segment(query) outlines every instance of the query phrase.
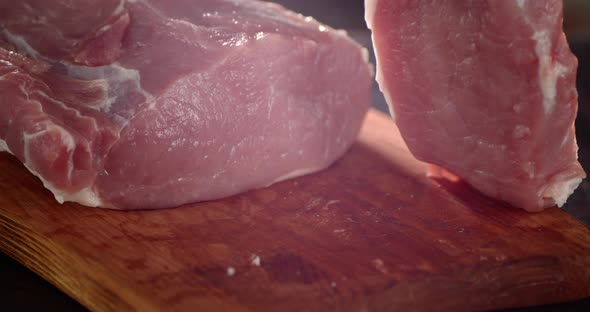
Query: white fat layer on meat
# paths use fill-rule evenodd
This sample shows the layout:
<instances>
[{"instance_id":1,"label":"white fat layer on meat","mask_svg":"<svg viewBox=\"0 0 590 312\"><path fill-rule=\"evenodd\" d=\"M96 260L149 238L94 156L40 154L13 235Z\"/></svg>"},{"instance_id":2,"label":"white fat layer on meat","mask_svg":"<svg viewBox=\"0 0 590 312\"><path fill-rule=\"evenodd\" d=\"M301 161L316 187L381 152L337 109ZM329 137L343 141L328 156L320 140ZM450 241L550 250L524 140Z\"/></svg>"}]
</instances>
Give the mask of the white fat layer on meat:
<instances>
[{"instance_id":1,"label":"white fat layer on meat","mask_svg":"<svg viewBox=\"0 0 590 312\"><path fill-rule=\"evenodd\" d=\"M141 84L141 76L139 70L125 68L120 63L114 63L107 66L91 67L66 65L69 75L75 78L86 80L93 80L100 84L107 94L107 99L102 102L99 106L100 111L109 112L113 103L115 103L119 97L135 92L144 96L146 102L151 103L155 105L154 97L149 93L142 89Z\"/></svg>"},{"instance_id":2,"label":"white fat layer on meat","mask_svg":"<svg viewBox=\"0 0 590 312\"><path fill-rule=\"evenodd\" d=\"M124 10L124 6L126 1L124 0L120 0L119 4L118 5L115 9L113 13L113 15L117 15L123 12Z\"/></svg>"},{"instance_id":3,"label":"white fat layer on meat","mask_svg":"<svg viewBox=\"0 0 590 312\"><path fill-rule=\"evenodd\" d=\"M74 138L66 131L62 128L54 125L48 125L45 129L39 132L31 134L23 134L24 150L24 165L30 172L41 180L44 186L53 193L56 200L62 204L67 201L76 202L86 206L93 207L103 206L99 196L90 188L86 188L74 193L68 193L62 192L50 182L46 180L38 173L33 168L33 163L30 154L30 147L31 141L50 131L59 131L61 140L66 149L69 154L68 163L68 179L70 179L73 171L73 152L76 146Z\"/></svg>"},{"instance_id":4,"label":"white fat layer on meat","mask_svg":"<svg viewBox=\"0 0 590 312\"><path fill-rule=\"evenodd\" d=\"M18 51L30 56L34 58L40 58L40 53L30 46L26 40L21 36L13 34L7 30L2 30L2 34L7 41L15 46L18 50Z\"/></svg>"},{"instance_id":5,"label":"white fat layer on meat","mask_svg":"<svg viewBox=\"0 0 590 312\"><path fill-rule=\"evenodd\" d=\"M44 130L31 134L23 133L24 153L25 163L32 164L29 151L30 150L29 146L31 141L45 134L50 131L58 131L60 135L61 142L66 148L67 153L69 154L68 161L68 179L70 179L73 171L73 152L76 146L75 141L72 135L62 128L58 126L54 125L47 125Z\"/></svg>"},{"instance_id":6,"label":"white fat layer on meat","mask_svg":"<svg viewBox=\"0 0 590 312\"><path fill-rule=\"evenodd\" d=\"M560 148L566 147L564 146L569 142L570 136L569 131L564 137L560 146Z\"/></svg>"},{"instance_id":7,"label":"white fat layer on meat","mask_svg":"<svg viewBox=\"0 0 590 312\"><path fill-rule=\"evenodd\" d=\"M44 92L40 90L36 90L33 92L56 104L63 108L65 110L73 112L77 117L87 120L93 125L94 129L98 131L98 126L95 119L90 117L84 116L76 109L67 105L67 104L62 101L60 101L51 97L47 94Z\"/></svg>"},{"instance_id":8,"label":"white fat layer on meat","mask_svg":"<svg viewBox=\"0 0 590 312\"><path fill-rule=\"evenodd\" d=\"M301 176L307 175L316 172L320 170L321 169L313 168L302 168L304 169L299 169L295 170L276 179L268 185L266 186L269 186L273 184L281 182Z\"/></svg>"},{"instance_id":9,"label":"white fat layer on meat","mask_svg":"<svg viewBox=\"0 0 590 312\"><path fill-rule=\"evenodd\" d=\"M85 206L92 207L104 207L102 201L98 195L93 189L89 188L85 188L73 194L60 194L58 199L58 194L54 193L56 200L61 203L66 202L74 202L79 203Z\"/></svg>"},{"instance_id":10,"label":"white fat layer on meat","mask_svg":"<svg viewBox=\"0 0 590 312\"><path fill-rule=\"evenodd\" d=\"M394 105L389 91L385 82L385 81L382 70L380 65L380 59L379 54L375 49L376 58L377 62L376 81L378 82L379 88L384 96L385 100L389 107L389 109L391 116L394 121L396 120L395 115Z\"/></svg>"},{"instance_id":11,"label":"white fat layer on meat","mask_svg":"<svg viewBox=\"0 0 590 312\"><path fill-rule=\"evenodd\" d=\"M372 28L373 24L373 21L376 11L377 4L379 0L365 0L365 20L369 28Z\"/></svg>"},{"instance_id":12,"label":"white fat layer on meat","mask_svg":"<svg viewBox=\"0 0 590 312\"><path fill-rule=\"evenodd\" d=\"M11 154L13 154L11 150L9 148L5 140L0 139L0 152L7 152Z\"/></svg>"},{"instance_id":13,"label":"white fat layer on meat","mask_svg":"<svg viewBox=\"0 0 590 312\"><path fill-rule=\"evenodd\" d=\"M56 200L61 204L68 202L74 202L90 207L104 207L103 203L97 193L92 189L88 187L81 190L75 193L63 193L53 186L53 184L47 181L39 174L34 170L25 164L25 167L35 176L40 179L46 189L50 190L53 194Z\"/></svg>"},{"instance_id":14,"label":"white fat layer on meat","mask_svg":"<svg viewBox=\"0 0 590 312\"><path fill-rule=\"evenodd\" d=\"M558 62L553 62L552 51L553 45L552 45L550 33L548 30L539 30L532 35L531 39L535 41L535 52L539 61L539 68L538 72L540 88L543 96L543 107L545 114L551 113L555 107L557 94L557 86L558 78L567 73L567 68ZM519 7L523 12L526 21L534 31L535 27L526 11L524 10L528 0L516 0Z\"/></svg>"},{"instance_id":15,"label":"white fat layer on meat","mask_svg":"<svg viewBox=\"0 0 590 312\"><path fill-rule=\"evenodd\" d=\"M548 31L544 30L533 33L532 39L536 41L535 51L539 60L539 81L541 90L543 97L543 104L544 112L547 114L553 111L556 103L557 87L558 78L564 75L567 71L566 67L559 63L553 61L551 53L552 48L551 39Z\"/></svg>"},{"instance_id":16,"label":"white fat layer on meat","mask_svg":"<svg viewBox=\"0 0 590 312\"><path fill-rule=\"evenodd\" d=\"M255 266L261 266L261 260L259 256L257 255L253 255L251 258L251 264Z\"/></svg>"},{"instance_id":17,"label":"white fat layer on meat","mask_svg":"<svg viewBox=\"0 0 590 312\"><path fill-rule=\"evenodd\" d=\"M119 3L115 9L112 14L113 16L117 16L123 13L125 9L125 5L126 1L124 0L120 0ZM98 34L103 33L107 31L113 27L114 23L110 23L106 25L105 25L98 30Z\"/></svg>"},{"instance_id":18,"label":"white fat layer on meat","mask_svg":"<svg viewBox=\"0 0 590 312\"><path fill-rule=\"evenodd\" d=\"M584 178L578 177L572 179L560 182L552 185L544 191L543 198L549 198L553 199L558 207L563 207L567 201L567 200L574 192L577 188L582 182Z\"/></svg>"},{"instance_id":19,"label":"white fat layer on meat","mask_svg":"<svg viewBox=\"0 0 590 312\"><path fill-rule=\"evenodd\" d=\"M529 179L531 179L531 180L535 178L536 170L536 168L535 163L531 162L526 162L522 167L524 171L528 174Z\"/></svg>"}]
</instances>

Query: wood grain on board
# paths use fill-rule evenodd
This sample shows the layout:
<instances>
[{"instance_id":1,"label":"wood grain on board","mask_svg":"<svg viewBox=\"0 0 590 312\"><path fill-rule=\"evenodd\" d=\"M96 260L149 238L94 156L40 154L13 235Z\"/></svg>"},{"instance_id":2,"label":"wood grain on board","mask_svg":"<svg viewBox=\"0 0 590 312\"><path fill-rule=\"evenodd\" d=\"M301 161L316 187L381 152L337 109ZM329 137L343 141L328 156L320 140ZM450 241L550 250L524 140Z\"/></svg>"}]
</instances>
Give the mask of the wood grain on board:
<instances>
[{"instance_id":1,"label":"wood grain on board","mask_svg":"<svg viewBox=\"0 0 590 312\"><path fill-rule=\"evenodd\" d=\"M59 205L34 177L12 156L0 154L0 250L10 255L92 310L143 311L162 310L303 311L351 310L360 311L395 310L481 310L561 302L590 296L590 230L556 207L540 214L531 214L484 197L461 182L427 179L425 175L426 166L411 157L390 118L371 110L358 141L347 155L328 170L223 200L196 204L170 210L125 212L87 208L74 204Z\"/></svg>"}]
</instances>

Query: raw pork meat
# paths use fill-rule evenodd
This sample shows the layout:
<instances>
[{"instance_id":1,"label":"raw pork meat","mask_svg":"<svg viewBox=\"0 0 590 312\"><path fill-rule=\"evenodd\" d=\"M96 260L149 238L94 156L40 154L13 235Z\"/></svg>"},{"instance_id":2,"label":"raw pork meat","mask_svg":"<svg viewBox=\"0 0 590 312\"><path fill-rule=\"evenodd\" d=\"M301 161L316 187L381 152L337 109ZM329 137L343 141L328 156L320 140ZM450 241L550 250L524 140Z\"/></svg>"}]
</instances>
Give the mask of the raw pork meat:
<instances>
[{"instance_id":1,"label":"raw pork meat","mask_svg":"<svg viewBox=\"0 0 590 312\"><path fill-rule=\"evenodd\" d=\"M562 29L562 0L556 0L421 0L409 1L387 0L366 0L366 20L372 30L378 63L377 79L404 138L411 151L418 159L443 167L456 174L484 193L530 211L539 211L549 206L562 205L586 176L577 159L574 121L577 110L577 93L575 87L577 60L571 52Z\"/></svg>"},{"instance_id":2,"label":"raw pork meat","mask_svg":"<svg viewBox=\"0 0 590 312\"><path fill-rule=\"evenodd\" d=\"M36 0L16 1L0 0L0 149L14 154L52 191L58 201L73 201L84 205L121 209L152 209L173 207L187 203L220 198L325 168L345 153L355 138L370 103L371 72L366 51L344 34L272 4L245 0L104 0L54 1Z\"/></svg>"}]
</instances>

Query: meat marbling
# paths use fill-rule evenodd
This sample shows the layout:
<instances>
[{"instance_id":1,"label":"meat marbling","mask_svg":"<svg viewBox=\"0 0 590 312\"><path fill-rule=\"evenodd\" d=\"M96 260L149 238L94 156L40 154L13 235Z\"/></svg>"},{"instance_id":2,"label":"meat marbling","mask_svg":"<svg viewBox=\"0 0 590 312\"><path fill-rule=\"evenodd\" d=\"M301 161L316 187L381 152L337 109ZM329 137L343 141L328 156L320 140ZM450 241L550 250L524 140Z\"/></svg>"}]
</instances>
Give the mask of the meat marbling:
<instances>
[{"instance_id":1,"label":"meat marbling","mask_svg":"<svg viewBox=\"0 0 590 312\"><path fill-rule=\"evenodd\" d=\"M151 209L172 207L192 202L220 198L325 168L345 153L354 140L370 103L371 70L367 62L367 52L343 33L269 3L244 0L102 0L54 1L34 0L14 1L0 0L0 150L12 153L53 192L58 201L73 201L84 205L120 209Z\"/></svg>"},{"instance_id":2,"label":"meat marbling","mask_svg":"<svg viewBox=\"0 0 590 312\"><path fill-rule=\"evenodd\" d=\"M577 61L571 52L562 29L562 0L421 0L409 1L387 0L366 0L366 21L372 30L377 59L377 79L403 136L411 151L418 159L443 167L456 174L484 193L530 211L539 211L550 206L563 205L586 175L577 160L577 148L574 125L578 105L575 84Z\"/></svg>"}]
</instances>

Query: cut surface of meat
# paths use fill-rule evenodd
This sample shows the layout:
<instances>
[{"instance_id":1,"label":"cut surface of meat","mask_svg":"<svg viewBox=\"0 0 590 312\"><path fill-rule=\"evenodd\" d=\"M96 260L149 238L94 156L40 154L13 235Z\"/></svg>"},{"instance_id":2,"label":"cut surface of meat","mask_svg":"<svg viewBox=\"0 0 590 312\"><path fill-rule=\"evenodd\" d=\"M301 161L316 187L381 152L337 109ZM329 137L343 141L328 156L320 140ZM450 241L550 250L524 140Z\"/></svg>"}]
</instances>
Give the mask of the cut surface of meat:
<instances>
[{"instance_id":1,"label":"cut surface of meat","mask_svg":"<svg viewBox=\"0 0 590 312\"><path fill-rule=\"evenodd\" d=\"M578 162L574 123L577 111L577 92L575 88L577 60L570 50L562 29L562 0L483 0L479 1L433 0L400 1L394 0L366 0L366 21L372 30L377 59L377 79L404 138L412 153L419 159L451 171L485 194L530 211L539 211L556 204L562 206L585 177L584 171Z\"/></svg>"},{"instance_id":2,"label":"cut surface of meat","mask_svg":"<svg viewBox=\"0 0 590 312\"><path fill-rule=\"evenodd\" d=\"M269 3L245 0L113 0L55 1L27 0L19 2L0 0L0 150L12 153L51 190L58 201L73 201L84 205L120 209L146 209L167 208L198 201L217 199L325 168L345 153L355 139L370 103L371 69L367 61L367 52L343 33Z\"/></svg>"}]
</instances>

